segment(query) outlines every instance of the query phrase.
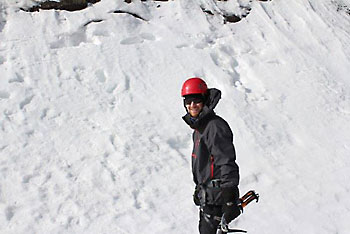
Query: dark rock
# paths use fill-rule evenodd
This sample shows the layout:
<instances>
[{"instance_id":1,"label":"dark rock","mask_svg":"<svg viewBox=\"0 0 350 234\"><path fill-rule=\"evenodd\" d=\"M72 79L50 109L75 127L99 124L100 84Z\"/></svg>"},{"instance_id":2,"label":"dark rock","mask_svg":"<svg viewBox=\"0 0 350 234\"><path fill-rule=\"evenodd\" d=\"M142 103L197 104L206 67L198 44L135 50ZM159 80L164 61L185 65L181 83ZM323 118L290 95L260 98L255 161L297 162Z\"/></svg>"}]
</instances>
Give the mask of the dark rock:
<instances>
[{"instance_id":1,"label":"dark rock","mask_svg":"<svg viewBox=\"0 0 350 234\"><path fill-rule=\"evenodd\" d=\"M49 1L43 2L38 5L28 9L22 9L22 10L31 12L38 11L41 9L44 10L49 10L53 9L60 10L75 11L84 9L89 5L87 4L91 4L101 1L99 0L62 0L59 2L53 1Z\"/></svg>"},{"instance_id":2,"label":"dark rock","mask_svg":"<svg viewBox=\"0 0 350 234\"><path fill-rule=\"evenodd\" d=\"M223 15L225 24L226 22L233 23L239 22L239 21L243 18L235 15Z\"/></svg>"}]
</instances>

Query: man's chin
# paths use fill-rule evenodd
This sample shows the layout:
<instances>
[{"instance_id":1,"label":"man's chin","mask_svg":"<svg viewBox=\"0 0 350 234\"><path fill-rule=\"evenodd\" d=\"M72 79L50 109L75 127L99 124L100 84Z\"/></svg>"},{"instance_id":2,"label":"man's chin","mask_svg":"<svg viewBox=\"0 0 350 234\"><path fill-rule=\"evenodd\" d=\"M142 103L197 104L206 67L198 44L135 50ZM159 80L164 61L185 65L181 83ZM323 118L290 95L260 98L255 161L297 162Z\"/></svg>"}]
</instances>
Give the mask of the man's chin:
<instances>
[{"instance_id":1,"label":"man's chin","mask_svg":"<svg viewBox=\"0 0 350 234\"><path fill-rule=\"evenodd\" d=\"M199 113L194 113L196 114L190 113L191 117L196 118L199 116Z\"/></svg>"}]
</instances>

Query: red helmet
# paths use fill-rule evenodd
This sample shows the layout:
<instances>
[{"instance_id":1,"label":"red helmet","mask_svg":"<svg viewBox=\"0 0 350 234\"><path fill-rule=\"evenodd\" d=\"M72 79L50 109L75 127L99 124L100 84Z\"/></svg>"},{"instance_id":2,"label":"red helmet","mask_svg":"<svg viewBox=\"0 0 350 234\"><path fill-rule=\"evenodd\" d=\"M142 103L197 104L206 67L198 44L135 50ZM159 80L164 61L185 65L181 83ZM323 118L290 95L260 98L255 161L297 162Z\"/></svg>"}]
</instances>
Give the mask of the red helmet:
<instances>
[{"instance_id":1,"label":"red helmet","mask_svg":"<svg viewBox=\"0 0 350 234\"><path fill-rule=\"evenodd\" d=\"M206 93L208 88L207 87L206 83L200 78L194 77L196 78L191 78L185 81L182 87L181 94L182 97L186 95L197 94L204 94Z\"/></svg>"}]
</instances>

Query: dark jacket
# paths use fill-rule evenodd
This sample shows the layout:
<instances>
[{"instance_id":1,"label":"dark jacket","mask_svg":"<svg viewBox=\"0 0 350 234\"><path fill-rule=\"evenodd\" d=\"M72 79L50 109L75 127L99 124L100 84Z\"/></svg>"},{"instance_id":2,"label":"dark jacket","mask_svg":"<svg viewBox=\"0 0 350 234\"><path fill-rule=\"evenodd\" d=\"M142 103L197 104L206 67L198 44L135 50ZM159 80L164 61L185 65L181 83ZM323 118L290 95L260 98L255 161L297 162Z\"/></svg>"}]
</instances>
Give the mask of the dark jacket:
<instances>
[{"instance_id":1,"label":"dark jacket","mask_svg":"<svg viewBox=\"0 0 350 234\"><path fill-rule=\"evenodd\" d=\"M192 170L194 182L199 186L206 189L207 191L206 197L200 199L205 199L206 204L222 205L221 190L222 187L233 187L239 185L239 168L235 161L236 159L235 149L233 143L233 134L227 122L223 119L214 113L213 109L215 108L221 98L221 94L220 90L214 89L209 89L207 99L202 111L197 119L193 119L188 113L183 117L184 121L192 128L194 129L193 136L194 145L192 155ZM220 188L216 187L212 188L211 184L212 180L220 180Z\"/></svg>"}]
</instances>

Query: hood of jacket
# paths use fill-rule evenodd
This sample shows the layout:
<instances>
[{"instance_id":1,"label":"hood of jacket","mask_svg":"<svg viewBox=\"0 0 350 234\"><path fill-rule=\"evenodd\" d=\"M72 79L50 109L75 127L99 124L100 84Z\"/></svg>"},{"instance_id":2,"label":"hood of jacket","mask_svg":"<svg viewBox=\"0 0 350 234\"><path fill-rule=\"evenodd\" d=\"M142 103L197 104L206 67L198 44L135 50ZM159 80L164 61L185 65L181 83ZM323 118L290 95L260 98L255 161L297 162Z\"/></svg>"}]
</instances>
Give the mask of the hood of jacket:
<instances>
[{"instance_id":1,"label":"hood of jacket","mask_svg":"<svg viewBox=\"0 0 350 234\"><path fill-rule=\"evenodd\" d=\"M182 117L185 122L193 129L197 129L197 130L202 126L214 115L215 115L214 109L217 105L219 101L221 98L221 91L217 89L213 88L209 89L208 88L208 93L206 97L206 101L201 112L197 118L195 118L191 117L189 113Z\"/></svg>"}]
</instances>

